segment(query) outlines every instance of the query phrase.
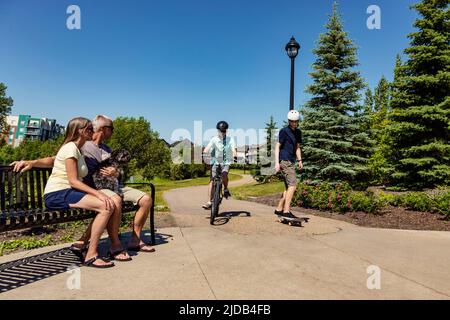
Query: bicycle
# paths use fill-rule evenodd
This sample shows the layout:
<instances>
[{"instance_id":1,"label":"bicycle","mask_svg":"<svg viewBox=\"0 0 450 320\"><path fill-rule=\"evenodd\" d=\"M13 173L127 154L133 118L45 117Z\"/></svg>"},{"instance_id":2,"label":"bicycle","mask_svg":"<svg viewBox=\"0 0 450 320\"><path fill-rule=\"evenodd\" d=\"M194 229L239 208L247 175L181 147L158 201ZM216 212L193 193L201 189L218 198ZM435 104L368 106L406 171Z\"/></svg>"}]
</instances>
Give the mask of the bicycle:
<instances>
[{"instance_id":1,"label":"bicycle","mask_svg":"<svg viewBox=\"0 0 450 320\"><path fill-rule=\"evenodd\" d=\"M219 208L223 198L222 187L222 167L221 165L217 165L216 169L216 173L215 177L213 181L212 192L213 196L211 208L210 223L212 225L214 225L215 218L218 214L219 212Z\"/></svg>"}]
</instances>

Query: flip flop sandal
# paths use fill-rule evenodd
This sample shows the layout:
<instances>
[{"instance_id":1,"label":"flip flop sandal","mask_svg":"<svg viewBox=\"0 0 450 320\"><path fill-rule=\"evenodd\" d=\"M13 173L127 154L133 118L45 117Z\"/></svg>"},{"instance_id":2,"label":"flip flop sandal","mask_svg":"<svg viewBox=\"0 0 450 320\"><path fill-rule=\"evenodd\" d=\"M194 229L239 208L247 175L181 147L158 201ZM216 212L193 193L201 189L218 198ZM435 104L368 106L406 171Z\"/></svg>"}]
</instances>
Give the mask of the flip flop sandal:
<instances>
[{"instance_id":1,"label":"flip flop sandal","mask_svg":"<svg viewBox=\"0 0 450 320\"><path fill-rule=\"evenodd\" d=\"M117 256L123 253L124 253L128 252L124 249L113 252L109 251L108 254L110 260L114 260L120 262L125 262L133 260L131 259L133 258L129 257L125 259L118 259Z\"/></svg>"},{"instance_id":2,"label":"flip flop sandal","mask_svg":"<svg viewBox=\"0 0 450 320\"><path fill-rule=\"evenodd\" d=\"M128 251L139 252L144 252L148 253L155 252L155 248L151 247L151 245L147 244L142 244L137 246L131 247L128 248ZM147 246L149 246L152 248L150 249L142 249Z\"/></svg>"},{"instance_id":3,"label":"flip flop sandal","mask_svg":"<svg viewBox=\"0 0 450 320\"><path fill-rule=\"evenodd\" d=\"M94 257L88 260L83 263L84 266L96 268L100 268L104 269L105 268L109 268L114 267L114 263L103 265L95 265L94 262L98 260L102 260L104 262L108 262L97 256Z\"/></svg>"},{"instance_id":4,"label":"flip flop sandal","mask_svg":"<svg viewBox=\"0 0 450 320\"><path fill-rule=\"evenodd\" d=\"M69 248L73 254L77 256L81 261L84 261L84 254L86 253L88 249L88 245L84 245L81 247L75 246L73 243Z\"/></svg>"}]
</instances>

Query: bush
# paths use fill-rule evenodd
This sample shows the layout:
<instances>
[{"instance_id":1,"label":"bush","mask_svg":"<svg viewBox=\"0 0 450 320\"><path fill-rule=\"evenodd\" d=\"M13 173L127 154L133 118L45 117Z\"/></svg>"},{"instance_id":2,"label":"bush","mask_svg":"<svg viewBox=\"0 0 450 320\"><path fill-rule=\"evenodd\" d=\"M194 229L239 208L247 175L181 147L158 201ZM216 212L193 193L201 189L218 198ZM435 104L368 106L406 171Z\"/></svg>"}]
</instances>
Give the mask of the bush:
<instances>
[{"instance_id":1,"label":"bush","mask_svg":"<svg viewBox=\"0 0 450 320\"><path fill-rule=\"evenodd\" d=\"M445 215L448 220L450 217L450 192L440 192L431 197L432 206L434 212L439 213Z\"/></svg>"},{"instance_id":2,"label":"bush","mask_svg":"<svg viewBox=\"0 0 450 320\"><path fill-rule=\"evenodd\" d=\"M349 197L350 211L361 211L369 213L375 213L382 207L382 203L375 197L374 193L369 191L363 192L357 191L359 192L352 192Z\"/></svg>"},{"instance_id":3,"label":"bush","mask_svg":"<svg viewBox=\"0 0 450 320\"><path fill-rule=\"evenodd\" d=\"M182 180L195 178L207 176L208 173L207 166L203 164L186 164L183 163L179 164L171 164L170 169L170 179L173 180Z\"/></svg>"},{"instance_id":4,"label":"bush","mask_svg":"<svg viewBox=\"0 0 450 320\"><path fill-rule=\"evenodd\" d=\"M406 196L404 196L403 203L406 208L417 211L431 211L433 206L432 203L431 199L426 193L420 192L411 192L406 194Z\"/></svg>"},{"instance_id":5,"label":"bush","mask_svg":"<svg viewBox=\"0 0 450 320\"><path fill-rule=\"evenodd\" d=\"M353 191L349 185L345 183L341 184L332 184L328 183L320 184L314 186L300 183L292 204L308 208L331 211L343 213L350 211L362 211L370 213L376 212L381 208L382 202L379 201L372 192L361 192Z\"/></svg>"}]
</instances>

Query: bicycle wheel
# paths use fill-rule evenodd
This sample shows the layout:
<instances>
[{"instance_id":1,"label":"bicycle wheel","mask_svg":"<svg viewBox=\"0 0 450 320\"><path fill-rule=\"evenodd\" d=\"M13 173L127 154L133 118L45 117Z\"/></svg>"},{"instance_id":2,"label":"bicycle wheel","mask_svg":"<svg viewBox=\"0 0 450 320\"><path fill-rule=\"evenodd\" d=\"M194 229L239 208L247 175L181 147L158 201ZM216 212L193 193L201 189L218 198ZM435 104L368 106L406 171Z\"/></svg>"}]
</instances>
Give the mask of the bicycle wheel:
<instances>
[{"instance_id":1,"label":"bicycle wheel","mask_svg":"<svg viewBox=\"0 0 450 320\"><path fill-rule=\"evenodd\" d=\"M220 180L219 180L215 182L213 190L214 194L211 210L210 223L212 226L214 223L215 217L217 216L219 212L220 200L220 196L221 192L222 184Z\"/></svg>"}]
</instances>

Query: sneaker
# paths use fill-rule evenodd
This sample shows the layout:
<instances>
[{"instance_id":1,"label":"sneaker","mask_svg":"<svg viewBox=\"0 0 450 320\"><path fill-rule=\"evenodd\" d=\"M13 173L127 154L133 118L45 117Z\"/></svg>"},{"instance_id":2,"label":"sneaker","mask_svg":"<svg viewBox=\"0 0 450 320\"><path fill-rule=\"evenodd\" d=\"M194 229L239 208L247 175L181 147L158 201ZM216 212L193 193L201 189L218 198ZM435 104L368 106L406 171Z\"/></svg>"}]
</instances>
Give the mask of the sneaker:
<instances>
[{"instance_id":1,"label":"sneaker","mask_svg":"<svg viewBox=\"0 0 450 320\"><path fill-rule=\"evenodd\" d=\"M206 211L207 210L211 209L212 205L212 204L213 203L209 202L202 206L202 209L203 207Z\"/></svg>"},{"instance_id":2,"label":"sneaker","mask_svg":"<svg viewBox=\"0 0 450 320\"><path fill-rule=\"evenodd\" d=\"M231 196L231 194L228 189L224 189L224 196L227 200L229 196L230 198Z\"/></svg>"},{"instance_id":3,"label":"sneaker","mask_svg":"<svg viewBox=\"0 0 450 320\"><path fill-rule=\"evenodd\" d=\"M283 214L284 216L283 211L279 211L275 210L274 213L275 215L279 216L283 216Z\"/></svg>"},{"instance_id":4,"label":"sneaker","mask_svg":"<svg viewBox=\"0 0 450 320\"><path fill-rule=\"evenodd\" d=\"M287 218L293 219L297 219L298 217L294 215L290 212L286 212L288 213L283 213L283 215Z\"/></svg>"}]
</instances>

